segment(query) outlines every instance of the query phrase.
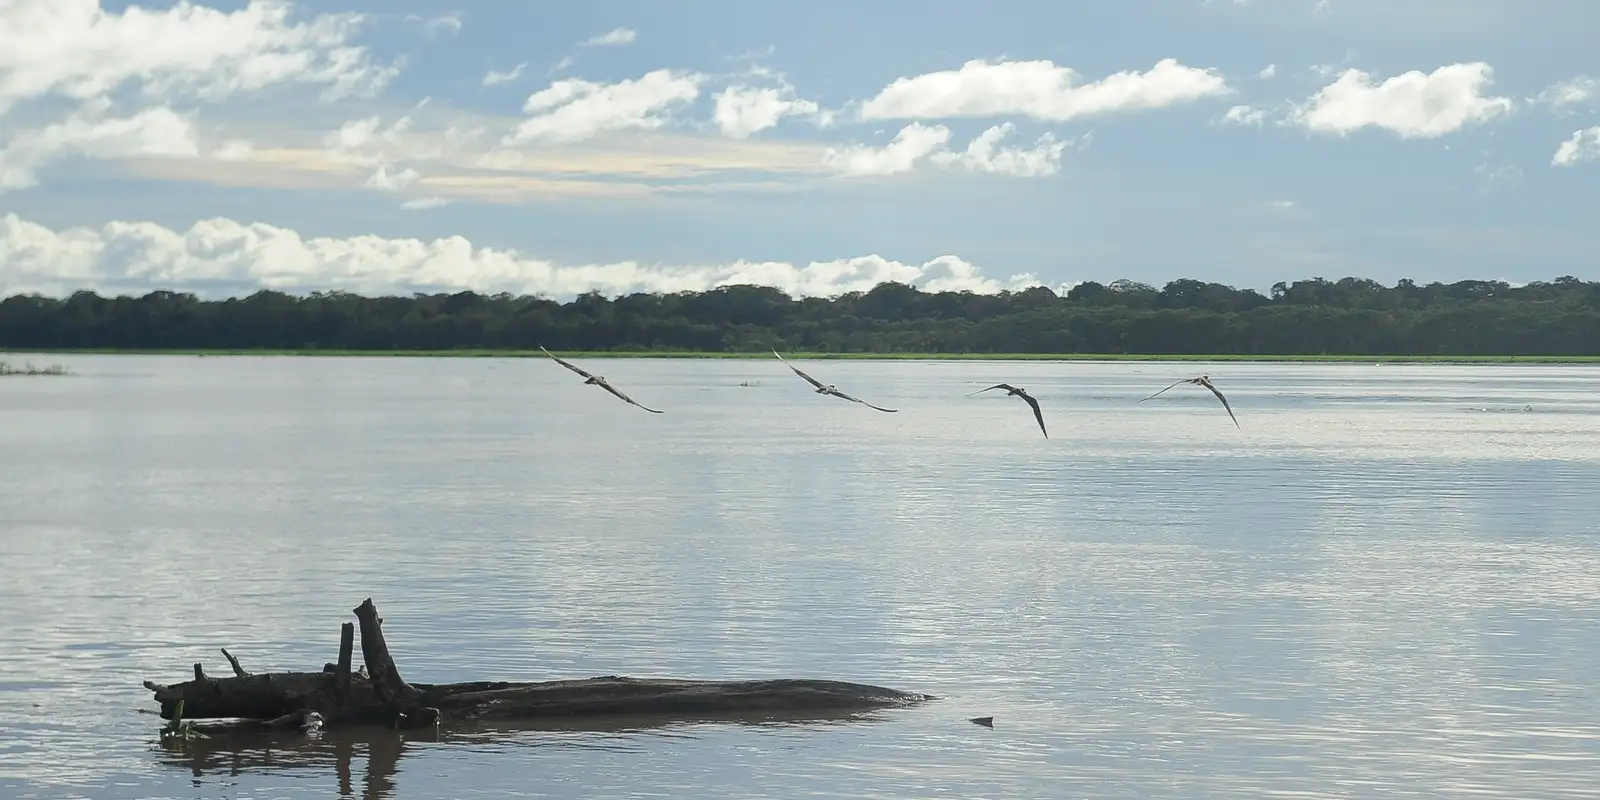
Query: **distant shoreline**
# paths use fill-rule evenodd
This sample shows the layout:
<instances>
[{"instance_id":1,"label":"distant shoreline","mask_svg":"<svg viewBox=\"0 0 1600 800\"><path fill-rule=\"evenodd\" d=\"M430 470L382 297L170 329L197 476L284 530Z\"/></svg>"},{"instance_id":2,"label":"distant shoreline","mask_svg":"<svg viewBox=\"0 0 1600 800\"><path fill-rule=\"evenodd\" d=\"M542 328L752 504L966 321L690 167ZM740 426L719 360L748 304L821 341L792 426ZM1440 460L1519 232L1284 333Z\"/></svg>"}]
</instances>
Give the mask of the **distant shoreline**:
<instances>
[{"instance_id":1,"label":"distant shoreline","mask_svg":"<svg viewBox=\"0 0 1600 800\"><path fill-rule=\"evenodd\" d=\"M1600 356L1519 355L1515 356L1351 355L1173 354L1097 354L969 353L876 353L782 352L786 358L832 360L927 361L989 361L1172 362L1357 363L1522 364L1600 364ZM29 355L178 355L218 357L386 357L513 358L544 357L540 350L457 349L453 350L238 349L123 349L107 348L16 350L0 348L0 354ZM609 358L756 359L773 357L767 352L643 351L551 351L559 355L586 359Z\"/></svg>"}]
</instances>

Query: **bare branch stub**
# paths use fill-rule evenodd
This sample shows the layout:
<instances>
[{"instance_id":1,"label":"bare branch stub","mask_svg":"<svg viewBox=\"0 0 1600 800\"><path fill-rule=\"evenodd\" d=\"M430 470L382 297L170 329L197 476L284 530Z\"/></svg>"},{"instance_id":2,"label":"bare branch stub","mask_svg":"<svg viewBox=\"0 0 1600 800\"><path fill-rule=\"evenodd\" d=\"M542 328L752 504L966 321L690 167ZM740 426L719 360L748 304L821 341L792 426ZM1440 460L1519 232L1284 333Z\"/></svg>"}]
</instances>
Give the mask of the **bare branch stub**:
<instances>
[{"instance_id":1,"label":"bare branch stub","mask_svg":"<svg viewBox=\"0 0 1600 800\"><path fill-rule=\"evenodd\" d=\"M341 625L341 637L339 659L335 674L335 688L336 696L342 701L348 697L352 676L353 646L355 627L353 623L346 622Z\"/></svg>"},{"instance_id":2,"label":"bare branch stub","mask_svg":"<svg viewBox=\"0 0 1600 800\"><path fill-rule=\"evenodd\" d=\"M204 672L202 663L198 662L194 662L193 669L195 680L203 683L208 681L208 678Z\"/></svg>"},{"instance_id":3,"label":"bare branch stub","mask_svg":"<svg viewBox=\"0 0 1600 800\"><path fill-rule=\"evenodd\" d=\"M402 678L391 656L381 629L382 620L370 598L366 598L362 604L353 610L359 621L363 656L372 684L385 706L397 711L415 704L421 693Z\"/></svg>"},{"instance_id":4,"label":"bare branch stub","mask_svg":"<svg viewBox=\"0 0 1600 800\"><path fill-rule=\"evenodd\" d=\"M229 664L233 672L236 677L246 677L250 674L243 669L238 659L231 654L226 648L221 648L221 652Z\"/></svg>"}]
</instances>

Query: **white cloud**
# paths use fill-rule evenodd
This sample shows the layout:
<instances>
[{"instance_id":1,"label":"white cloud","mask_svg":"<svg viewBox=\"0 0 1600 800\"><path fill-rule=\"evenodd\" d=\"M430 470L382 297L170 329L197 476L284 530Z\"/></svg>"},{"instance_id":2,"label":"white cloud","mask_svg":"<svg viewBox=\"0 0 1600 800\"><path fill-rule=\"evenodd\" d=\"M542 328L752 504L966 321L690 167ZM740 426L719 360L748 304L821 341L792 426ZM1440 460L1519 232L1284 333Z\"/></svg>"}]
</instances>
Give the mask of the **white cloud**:
<instances>
[{"instance_id":1,"label":"white cloud","mask_svg":"<svg viewBox=\"0 0 1600 800\"><path fill-rule=\"evenodd\" d=\"M414 119L409 115L403 116L387 127L382 127L382 116L375 115L343 123L340 128L324 137L331 156L338 160L358 164L375 164L394 159L413 158L419 156L414 151L415 137L408 135Z\"/></svg>"},{"instance_id":2,"label":"white cloud","mask_svg":"<svg viewBox=\"0 0 1600 800\"><path fill-rule=\"evenodd\" d=\"M1223 77L1213 71L1184 66L1171 58L1161 60L1147 72L1122 71L1094 82L1079 84L1077 72L1049 61L967 61L961 68L897 79L859 107L862 119L933 119L1017 114L1057 122L1093 115L1163 107L1230 92Z\"/></svg>"},{"instance_id":3,"label":"white cloud","mask_svg":"<svg viewBox=\"0 0 1600 800\"><path fill-rule=\"evenodd\" d=\"M901 129L890 143L880 148L863 145L825 149L823 163L844 177L886 176L911 172L924 161L940 167L1016 177L1043 177L1058 173L1067 142L1058 142L1052 134L1047 133L1039 137L1032 148L1001 147L999 142L1014 131L1014 125L1007 123L989 128L974 138L963 151L948 150L950 131L945 125L926 125L914 122Z\"/></svg>"},{"instance_id":4,"label":"white cloud","mask_svg":"<svg viewBox=\"0 0 1600 800\"><path fill-rule=\"evenodd\" d=\"M1032 149L998 147L1000 141L1015 130L1010 122L986 130L972 140L964 152L945 151L935 153L930 157L934 163L949 167L959 167L974 171L1018 177L1041 177L1059 173L1063 153L1068 143L1056 141L1052 134L1046 133L1040 136Z\"/></svg>"},{"instance_id":5,"label":"white cloud","mask_svg":"<svg viewBox=\"0 0 1600 800\"><path fill-rule=\"evenodd\" d=\"M386 165L381 165L366 182L366 186L384 191L401 191L418 179L420 175L417 171L411 168L404 168L391 174Z\"/></svg>"},{"instance_id":6,"label":"white cloud","mask_svg":"<svg viewBox=\"0 0 1600 800\"><path fill-rule=\"evenodd\" d=\"M459 235L430 241L369 236L303 238L295 231L261 223L247 224L221 218L199 221L184 232L145 222L111 222L98 229L82 227L54 230L9 214L0 217L0 291L7 295L34 291L59 297L84 288L106 293L140 293L157 289L192 292L209 297L244 294L263 288L296 293L336 289L372 295L438 291L508 292L568 298L589 290L614 295L635 292L699 291L737 283L773 286L797 296L832 296L843 292L867 290L885 281L905 282L931 291L964 290L986 293L1041 285L1031 273L1002 280L986 277L979 268L954 256L944 255L917 266L873 255L805 264L739 261L716 265L648 266L631 261L602 264L563 265L505 250L476 246Z\"/></svg>"},{"instance_id":7,"label":"white cloud","mask_svg":"<svg viewBox=\"0 0 1600 800\"><path fill-rule=\"evenodd\" d=\"M88 103L66 120L37 129L12 133L0 151L0 191L27 188L38 184L35 169L73 155L99 159L115 159L142 156L193 157L199 153L194 126L190 118L164 106L151 108L126 117L108 117L109 102Z\"/></svg>"},{"instance_id":8,"label":"white cloud","mask_svg":"<svg viewBox=\"0 0 1600 800\"><path fill-rule=\"evenodd\" d=\"M1600 159L1600 125L1573 132L1571 137L1560 145L1552 158L1552 166L1572 166L1582 162Z\"/></svg>"},{"instance_id":9,"label":"white cloud","mask_svg":"<svg viewBox=\"0 0 1600 800\"><path fill-rule=\"evenodd\" d=\"M400 207L404 210L425 210L442 207L455 202L448 198L431 196L409 200L402 203Z\"/></svg>"},{"instance_id":10,"label":"white cloud","mask_svg":"<svg viewBox=\"0 0 1600 800\"><path fill-rule=\"evenodd\" d=\"M512 70L504 72L489 70L482 79L482 86L493 86L514 81L521 77L527 65L525 62L517 64Z\"/></svg>"},{"instance_id":11,"label":"white cloud","mask_svg":"<svg viewBox=\"0 0 1600 800\"><path fill-rule=\"evenodd\" d=\"M859 144L839 149L829 148L824 151L823 162L847 177L883 176L909 172L914 168L917 162L943 149L949 140L950 130L944 125L927 126L914 122L900 130L889 144L879 149Z\"/></svg>"},{"instance_id":12,"label":"white cloud","mask_svg":"<svg viewBox=\"0 0 1600 800\"><path fill-rule=\"evenodd\" d=\"M1413 70L1375 84L1369 74L1357 69L1346 69L1336 80L1313 95L1303 107L1297 109L1291 120L1311 131L1343 135L1368 127L1382 128L1405 138L1434 138L1511 113L1513 102L1510 98L1486 96L1482 92L1492 81L1493 69L1484 62L1445 65L1429 73Z\"/></svg>"},{"instance_id":13,"label":"white cloud","mask_svg":"<svg viewBox=\"0 0 1600 800\"><path fill-rule=\"evenodd\" d=\"M424 18L416 14L408 14L404 19L408 22L421 23L426 33L431 36L439 31L448 29L451 33L458 33L463 27L459 13L453 12L429 18Z\"/></svg>"},{"instance_id":14,"label":"white cloud","mask_svg":"<svg viewBox=\"0 0 1600 800\"><path fill-rule=\"evenodd\" d=\"M211 149L208 154L210 158L227 161L235 161L245 159L251 156L255 151L254 145L250 141L234 139L226 141Z\"/></svg>"},{"instance_id":15,"label":"white cloud","mask_svg":"<svg viewBox=\"0 0 1600 800\"><path fill-rule=\"evenodd\" d=\"M581 46L618 46L631 44L636 40L637 36L634 30L624 27L620 27L593 37L580 43Z\"/></svg>"},{"instance_id":16,"label":"white cloud","mask_svg":"<svg viewBox=\"0 0 1600 800\"><path fill-rule=\"evenodd\" d=\"M713 119L724 135L734 138L745 138L757 132L774 127L785 116L817 115L821 109L814 101L792 97L792 92L787 86L780 88L750 88L740 84L726 88L716 95Z\"/></svg>"},{"instance_id":17,"label":"white cloud","mask_svg":"<svg viewBox=\"0 0 1600 800\"><path fill-rule=\"evenodd\" d=\"M292 4L278 0L253 0L242 10L225 12L184 2L159 11L133 7L121 12L105 12L97 0L9 0L0 12L0 114L17 102L58 94L80 101L101 96L126 85L139 84L147 97L171 99L190 95L214 102L277 84L295 83L324 85L324 99L376 93L396 74L399 68L374 65L366 48L349 43L364 19L358 14L323 14L295 24L289 21Z\"/></svg>"},{"instance_id":18,"label":"white cloud","mask_svg":"<svg viewBox=\"0 0 1600 800\"><path fill-rule=\"evenodd\" d=\"M1583 75L1555 83L1541 91L1536 97L1528 99L1531 102L1544 104L1556 109L1561 109L1571 105L1582 103L1600 94L1600 82L1592 77Z\"/></svg>"},{"instance_id":19,"label":"white cloud","mask_svg":"<svg viewBox=\"0 0 1600 800\"><path fill-rule=\"evenodd\" d=\"M1249 105L1236 105L1229 108L1222 117L1224 122L1242 125L1253 126L1260 125L1266 117L1266 111Z\"/></svg>"},{"instance_id":20,"label":"white cloud","mask_svg":"<svg viewBox=\"0 0 1600 800\"><path fill-rule=\"evenodd\" d=\"M546 75L547 77L570 67L576 63L576 59L571 56L563 56L558 62L547 71Z\"/></svg>"},{"instance_id":21,"label":"white cloud","mask_svg":"<svg viewBox=\"0 0 1600 800\"><path fill-rule=\"evenodd\" d=\"M653 130L666 125L672 108L692 103L699 95L705 75L658 68L636 79L628 79L612 84L599 84L580 79L560 80L527 98L522 110L535 115L521 123L505 143L539 140L554 142L574 142L590 138L605 132L630 129Z\"/></svg>"},{"instance_id":22,"label":"white cloud","mask_svg":"<svg viewBox=\"0 0 1600 800\"><path fill-rule=\"evenodd\" d=\"M1276 68L1275 64L1269 63L1268 65L1258 72L1258 78L1265 80L1273 78L1276 74Z\"/></svg>"}]
</instances>

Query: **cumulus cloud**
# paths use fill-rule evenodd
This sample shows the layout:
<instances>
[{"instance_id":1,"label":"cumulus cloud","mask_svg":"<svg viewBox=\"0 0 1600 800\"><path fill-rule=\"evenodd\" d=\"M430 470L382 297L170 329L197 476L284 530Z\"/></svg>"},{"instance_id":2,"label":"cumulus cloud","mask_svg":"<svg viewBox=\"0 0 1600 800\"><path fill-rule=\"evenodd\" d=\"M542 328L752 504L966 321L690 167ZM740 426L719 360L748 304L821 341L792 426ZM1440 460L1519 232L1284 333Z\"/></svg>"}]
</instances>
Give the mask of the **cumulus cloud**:
<instances>
[{"instance_id":1,"label":"cumulus cloud","mask_svg":"<svg viewBox=\"0 0 1600 800\"><path fill-rule=\"evenodd\" d=\"M366 182L366 186L384 191L398 192L406 188L418 179L421 175L413 168L404 168L391 173L386 166L380 166Z\"/></svg>"},{"instance_id":2,"label":"cumulus cloud","mask_svg":"<svg viewBox=\"0 0 1600 800\"><path fill-rule=\"evenodd\" d=\"M0 217L0 293L9 294L32 292L60 296L85 288L105 293L140 293L158 289L193 292L208 297L246 294L262 288L295 293L341 289L370 295L469 290L485 293L543 294L562 299L593 290L608 295L642 292L696 291L737 284L769 285L798 296L828 296L869 289L885 281L904 282L932 291L963 290L986 293L1041 285L1032 274L1015 275L1003 280L986 277L978 267L949 254L921 264L906 264L875 255L806 264L740 261L717 265L654 266L628 261L605 264L563 265L509 251L476 246L459 235L430 241L366 236L304 238L293 230L220 218L198 222L184 232L147 222L111 222L98 229L83 227L54 230L10 214Z\"/></svg>"},{"instance_id":3,"label":"cumulus cloud","mask_svg":"<svg viewBox=\"0 0 1600 800\"><path fill-rule=\"evenodd\" d=\"M148 109L129 116L107 116L109 103L88 103L66 120L37 129L13 134L0 149L0 192L31 187L37 184L36 169L67 157L78 156L101 159L112 159L145 156L191 157L199 155L194 126L190 118L164 106Z\"/></svg>"},{"instance_id":4,"label":"cumulus cloud","mask_svg":"<svg viewBox=\"0 0 1600 800\"><path fill-rule=\"evenodd\" d=\"M1445 65L1429 73L1413 70L1376 83L1370 74L1357 69L1347 69L1295 111L1290 121L1314 132L1344 135L1368 127L1383 129L1404 138L1435 138L1509 114L1514 102L1508 97L1485 96L1484 91L1493 79L1493 69L1484 62Z\"/></svg>"},{"instance_id":5,"label":"cumulus cloud","mask_svg":"<svg viewBox=\"0 0 1600 800\"><path fill-rule=\"evenodd\" d=\"M40 168L69 157L117 160L146 157L195 157L203 153L233 163L248 157L249 149L240 140L202 149L197 139L193 102L221 102L277 86L320 86L322 100L376 94L396 75L399 67L376 64L366 49L351 42L365 20L358 14L297 15L287 0L252 0L240 10L222 11L184 1L158 11L137 6L107 12L97 0L2 0L0 8L0 190L36 186Z\"/></svg>"},{"instance_id":6,"label":"cumulus cloud","mask_svg":"<svg viewBox=\"0 0 1600 800\"><path fill-rule=\"evenodd\" d=\"M1249 126L1258 126L1264 121L1267 111L1248 105L1236 105L1229 108L1223 116L1223 122L1228 123Z\"/></svg>"},{"instance_id":7,"label":"cumulus cloud","mask_svg":"<svg viewBox=\"0 0 1600 800\"><path fill-rule=\"evenodd\" d=\"M370 165L396 160L407 160L432 156L433 152L423 152L420 138L412 134L413 116L404 115L385 127L379 114L346 122L323 138L329 154L334 160L353 164Z\"/></svg>"},{"instance_id":8,"label":"cumulus cloud","mask_svg":"<svg viewBox=\"0 0 1600 800\"><path fill-rule=\"evenodd\" d=\"M886 176L911 172L920 163L930 163L939 167L1018 177L1043 177L1059 172L1063 154L1068 143L1057 141L1051 133L1042 134L1031 148L1003 147L999 143L1015 130L1011 122L991 127L972 139L964 151L953 151L947 148L951 133L947 126L911 123L900 130L890 143L881 148L858 144L843 148L829 148L824 151L823 163L844 177Z\"/></svg>"},{"instance_id":9,"label":"cumulus cloud","mask_svg":"<svg viewBox=\"0 0 1600 800\"><path fill-rule=\"evenodd\" d=\"M1276 74L1276 65L1270 62L1268 65L1258 72L1258 78L1265 80L1273 78Z\"/></svg>"},{"instance_id":10,"label":"cumulus cloud","mask_svg":"<svg viewBox=\"0 0 1600 800\"><path fill-rule=\"evenodd\" d=\"M820 107L813 101L794 97L792 89L786 86L775 88L752 88L742 85L735 85L727 88L715 96L713 120L724 135L734 138L745 138L757 132L774 127L785 116L811 116L820 114Z\"/></svg>"},{"instance_id":11,"label":"cumulus cloud","mask_svg":"<svg viewBox=\"0 0 1600 800\"><path fill-rule=\"evenodd\" d=\"M1222 76L1211 70L1187 67L1168 57L1146 72L1123 71L1089 83L1080 83L1078 72L1049 61L966 61L961 68L897 79L859 107L862 119L924 119L1016 115L1057 122L1095 115L1164 107L1231 92Z\"/></svg>"},{"instance_id":12,"label":"cumulus cloud","mask_svg":"<svg viewBox=\"0 0 1600 800\"><path fill-rule=\"evenodd\" d=\"M321 14L300 22L290 22L292 4L279 0L252 0L241 10L226 12L182 2L160 11L136 7L107 13L97 0L9 0L0 11L0 114L18 102L56 94L80 101L99 97L125 86L137 85L147 97L169 100L191 96L214 102L274 85L293 83L323 85L325 99L375 93L392 79L399 68L375 64L365 48L350 43L364 19L358 14Z\"/></svg>"},{"instance_id":13,"label":"cumulus cloud","mask_svg":"<svg viewBox=\"0 0 1600 800\"><path fill-rule=\"evenodd\" d=\"M910 172L919 161L943 149L950 138L950 130L944 125L927 126L920 123L912 123L899 131L889 144L881 148L862 145L825 149L823 162L843 175L855 177L882 176Z\"/></svg>"},{"instance_id":14,"label":"cumulus cloud","mask_svg":"<svg viewBox=\"0 0 1600 800\"><path fill-rule=\"evenodd\" d=\"M1552 165L1567 167L1587 161L1600 159L1600 125L1574 132L1570 138L1560 144L1552 159Z\"/></svg>"},{"instance_id":15,"label":"cumulus cloud","mask_svg":"<svg viewBox=\"0 0 1600 800\"><path fill-rule=\"evenodd\" d=\"M579 79L560 80L527 98L522 109L533 116L523 121L505 140L506 144L537 140L552 142L577 142L610 131L659 129L667 123L673 109L692 103L699 95L705 75L659 68L636 79L628 79L612 84L601 84Z\"/></svg>"},{"instance_id":16,"label":"cumulus cloud","mask_svg":"<svg viewBox=\"0 0 1600 800\"><path fill-rule=\"evenodd\" d=\"M634 30L624 27L619 27L605 33L597 35L580 43L581 46L618 46L627 45L636 41L637 35Z\"/></svg>"},{"instance_id":17,"label":"cumulus cloud","mask_svg":"<svg viewBox=\"0 0 1600 800\"><path fill-rule=\"evenodd\" d=\"M948 167L958 167L971 171L1019 177L1043 177L1059 172L1063 153L1068 143L1057 141L1052 133L1045 133L1036 140L1034 147L1028 149L1000 147L999 142L1014 131L1014 124L1006 123L987 129L972 140L963 152L946 151L936 152L930 157L933 163Z\"/></svg>"}]
</instances>

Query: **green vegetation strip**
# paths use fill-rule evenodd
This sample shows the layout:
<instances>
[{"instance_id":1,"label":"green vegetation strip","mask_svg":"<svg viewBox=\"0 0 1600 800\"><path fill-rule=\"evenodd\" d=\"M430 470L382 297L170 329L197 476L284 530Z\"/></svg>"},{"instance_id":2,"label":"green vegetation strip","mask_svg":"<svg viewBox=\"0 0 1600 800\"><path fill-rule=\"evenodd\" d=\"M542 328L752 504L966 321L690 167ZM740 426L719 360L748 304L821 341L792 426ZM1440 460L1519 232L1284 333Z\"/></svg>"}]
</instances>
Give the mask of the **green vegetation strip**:
<instances>
[{"instance_id":1,"label":"green vegetation strip","mask_svg":"<svg viewBox=\"0 0 1600 800\"><path fill-rule=\"evenodd\" d=\"M53 364L43 367L36 366L31 363L26 363L21 368L4 361L0 361L0 376L30 376L53 375L66 375L71 373L61 364Z\"/></svg>"},{"instance_id":2,"label":"green vegetation strip","mask_svg":"<svg viewBox=\"0 0 1600 800\"><path fill-rule=\"evenodd\" d=\"M1304 354L1069 354L1037 353L948 353L784 352L785 357L836 360L927 360L1062 361L1165 361L1354 363L1512 363L1583 364L1600 363L1600 356L1561 356L1557 355L1483 356ZM135 349L90 348L86 349L55 349L46 351L0 350L13 353L107 355L185 355L196 356L413 357L502 358L545 357L540 350L456 349L450 350L234 349ZM621 351L551 351L564 357L589 358L772 359L771 352Z\"/></svg>"}]
</instances>

